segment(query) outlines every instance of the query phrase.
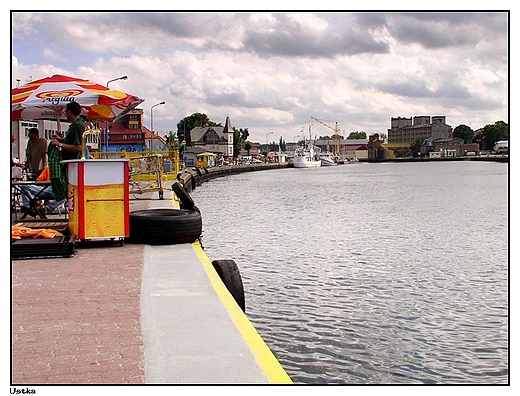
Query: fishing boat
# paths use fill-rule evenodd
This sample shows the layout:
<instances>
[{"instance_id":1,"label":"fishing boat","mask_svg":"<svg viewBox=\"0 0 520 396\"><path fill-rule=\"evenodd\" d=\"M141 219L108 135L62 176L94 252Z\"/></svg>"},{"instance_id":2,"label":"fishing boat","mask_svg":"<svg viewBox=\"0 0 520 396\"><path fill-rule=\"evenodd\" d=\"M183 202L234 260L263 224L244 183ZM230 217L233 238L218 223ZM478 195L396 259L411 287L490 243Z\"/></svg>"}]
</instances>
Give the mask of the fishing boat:
<instances>
[{"instance_id":1,"label":"fishing boat","mask_svg":"<svg viewBox=\"0 0 520 396\"><path fill-rule=\"evenodd\" d=\"M294 168L311 168L320 167L322 164L319 154L319 148L315 148L312 139L311 130L309 125L309 141L307 142L304 137L302 144L297 148L295 152L294 163Z\"/></svg>"},{"instance_id":2,"label":"fishing boat","mask_svg":"<svg viewBox=\"0 0 520 396\"><path fill-rule=\"evenodd\" d=\"M307 150L299 151L301 150L297 149L294 159L294 168L313 168L322 166L322 161L318 157Z\"/></svg>"}]
</instances>

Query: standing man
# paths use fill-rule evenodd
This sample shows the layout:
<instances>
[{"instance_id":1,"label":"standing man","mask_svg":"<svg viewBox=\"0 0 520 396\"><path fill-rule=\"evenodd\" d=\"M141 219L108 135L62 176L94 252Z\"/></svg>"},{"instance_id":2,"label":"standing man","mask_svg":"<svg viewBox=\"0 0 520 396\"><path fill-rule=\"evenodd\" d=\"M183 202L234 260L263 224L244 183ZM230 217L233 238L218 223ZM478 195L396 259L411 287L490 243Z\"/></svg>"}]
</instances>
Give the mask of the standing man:
<instances>
[{"instance_id":1,"label":"standing man","mask_svg":"<svg viewBox=\"0 0 520 396\"><path fill-rule=\"evenodd\" d=\"M53 192L57 201L67 198L67 180L66 167L60 163L61 160L81 159L82 143L82 139L86 126L85 121L80 117L81 111L81 106L75 101L67 104L65 111L67 120L70 124L64 138L61 133L54 135L48 150L48 161L50 172L50 179Z\"/></svg>"},{"instance_id":2,"label":"standing man","mask_svg":"<svg viewBox=\"0 0 520 396\"><path fill-rule=\"evenodd\" d=\"M39 176L39 175L47 165L47 140L44 138L39 136L39 132L38 128L30 128L28 131L29 140L27 144L26 151L26 161L25 166L30 172L35 173L33 176L35 178Z\"/></svg>"},{"instance_id":3,"label":"standing man","mask_svg":"<svg viewBox=\"0 0 520 396\"><path fill-rule=\"evenodd\" d=\"M61 160L81 159L82 143L82 137L86 127L85 121L80 117L81 111L81 106L75 101L67 104L65 111L67 116L67 120L70 124L64 138L61 134L54 135L51 144L56 147L61 149Z\"/></svg>"}]
</instances>

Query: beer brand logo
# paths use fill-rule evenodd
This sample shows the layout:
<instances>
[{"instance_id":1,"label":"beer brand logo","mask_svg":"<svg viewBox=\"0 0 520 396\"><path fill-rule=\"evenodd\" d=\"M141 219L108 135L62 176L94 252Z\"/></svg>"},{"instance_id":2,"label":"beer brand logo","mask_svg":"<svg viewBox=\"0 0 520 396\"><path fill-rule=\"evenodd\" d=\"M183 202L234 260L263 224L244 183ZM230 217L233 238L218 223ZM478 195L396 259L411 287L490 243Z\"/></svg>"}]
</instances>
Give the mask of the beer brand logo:
<instances>
[{"instance_id":1,"label":"beer brand logo","mask_svg":"<svg viewBox=\"0 0 520 396\"><path fill-rule=\"evenodd\" d=\"M75 97L80 95L85 91L77 89L75 90L48 91L37 93L36 97L43 100L44 103L49 101L53 105L58 105L63 102L73 102Z\"/></svg>"}]
</instances>

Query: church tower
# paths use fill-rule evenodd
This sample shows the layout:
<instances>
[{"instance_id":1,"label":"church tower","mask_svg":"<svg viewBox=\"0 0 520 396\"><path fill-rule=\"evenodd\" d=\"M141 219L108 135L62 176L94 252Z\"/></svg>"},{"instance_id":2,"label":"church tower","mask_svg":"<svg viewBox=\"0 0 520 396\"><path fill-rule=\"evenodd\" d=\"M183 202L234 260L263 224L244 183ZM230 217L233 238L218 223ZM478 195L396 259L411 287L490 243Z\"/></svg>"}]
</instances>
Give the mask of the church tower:
<instances>
[{"instance_id":1,"label":"church tower","mask_svg":"<svg viewBox=\"0 0 520 396\"><path fill-rule=\"evenodd\" d=\"M234 156L233 155L233 131L230 120L229 116L227 116L225 126L223 131L223 135L227 142L225 153L225 156L230 157Z\"/></svg>"}]
</instances>

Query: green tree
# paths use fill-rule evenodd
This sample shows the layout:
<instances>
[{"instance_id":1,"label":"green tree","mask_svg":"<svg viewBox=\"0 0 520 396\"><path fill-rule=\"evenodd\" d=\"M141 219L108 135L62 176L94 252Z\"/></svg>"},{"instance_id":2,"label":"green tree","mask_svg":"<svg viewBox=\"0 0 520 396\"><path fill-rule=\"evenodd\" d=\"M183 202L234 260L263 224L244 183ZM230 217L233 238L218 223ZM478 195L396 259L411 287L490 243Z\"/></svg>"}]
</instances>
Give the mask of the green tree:
<instances>
[{"instance_id":1,"label":"green tree","mask_svg":"<svg viewBox=\"0 0 520 396\"><path fill-rule=\"evenodd\" d=\"M463 124L459 124L454 130L453 133L453 137L463 139L465 144L469 144L473 141L474 133L472 129L468 126Z\"/></svg>"},{"instance_id":2,"label":"green tree","mask_svg":"<svg viewBox=\"0 0 520 396\"><path fill-rule=\"evenodd\" d=\"M486 125L483 129L481 141L481 149L486 150L492 150L496 142L502 140L509 140L509 128L508 124L503 121L498 121L493 124Z\"/></svg>"},{"instance_id":3,"label":"green tree","mask_svg":"<svg viewBox=\"0 0 520 396\"><path fill-rule=\"evenodd\" d=\"M247 152L249 157L250 153L251 149L252 149L252 145L251 142L247 141L246 141L244 145L244 148Z\"/></svg>"},{"instance_id":4,"label":"green tree","mask_svg":"<svg viewBox=\"0 0 520 396\"><path fill-rule=\"evenodd\" d=\"M279 142L279 147L282 152L285 152L286 150L286 144L284 140L283 141L283 137L280 137Z\"/></svg>"},{"instance_id":5,"label":"green tree","mask_svg":"<svg viewBox=\"0 0 520 396\"><path fill-rule=\"evenodd\" d=\"M421 146L425 139L422 137L417 137L414 142L410 144L410 148L412 152L413 157L418 157L420 153L420 150Z\"/></svg>"},{"instance_id":6,"label":"green tree","mask_svg":"<svg viewBox=\"0 0 520 396\"><path fill-rule=\"evenodd\" d=\"M233 139L234 157L238 157L240 154L243 144L246 140L249 135L248 128L242 129L243 128L237 129L233 126Z\"/></svg>"},{"instance_id":7,"label":"green tree","mask_svg":"<svg viewBox=\"0 0 520 396\"><path fill-rule=\"evenodd\" d=\"M381 133L380 135L379 133L379 140L382 142L380 143L385 143L387 140L387 135L385 133Z\"/></svg>"},{"instance_id":8,"label":"green tree","mask_svg":"<svg viewBox=\"0 0 520 396\"><path fill-rule=\"evenodd\" d=\"M366 132L362 131L356 131L354 132L350 132L349 137L348 135L347 139L366 139L367 137Z\"/></svg>"},{"instance_id":9,"label":"green tree","mask_svg":"<svg viewBox=\"0 0 520 396\"><path fill-rule=\"evenodd\" d=\"M240 135L240 131L233 127L233 151L234 155L232 155L236 158L240 155L242 143Z\"/></svg>"},{"instance_id":10,"label":"green tree","mask_svg":"<svg viewBox=\"0 0 520 396\"><path fill-rule=\"evenodd\" d=\"M222 124L218 124L210 120L206 114L200 113L194 113L191 115L186 117L179 121L177 125L177 138L181 143L184 139L186 142L186 146L189 147L191 146L191 138L189 133L192 129L196 127L211 126L222 126Z\"/></svg>"},{"instance_id":11,"label":"green tree","mask_svg":"<svg viewBox=\"0 0 520 396\"><path fill-rule=\"evenodd\" d=\"M267 145L263 145L261 146L261 150L263 155L267 155L270 152L275 152L279 150L279 145L274 141L270 142L268 142Z\"/></svg>"},{"instance_id":12,"label":"green tree","mask_svg":"<svg viewBox=\"0 0 520 396\"><path fill-rule=\"evenodd\" d=\"M334 134L331 136L328 135L324 136L319 136L318 139L323 140L336 140L336 137L339 137L339 140L343 140L344 138L344 136L342 135L338 135Z\"/></svg>"},{"instance_id":13,"label":"green tree","mask_svg":"<svg viewBox=\"0 0 520 396\"><path fill-rule=\"evenodd\" d=\"M169 131L168 137L167 135L166 138L166 142L169 149L170 150L177 150L181 147L181 143L182 141L179 142L179 141L174 135L173 131Z\"/></svg>"},{"instance_id":14,"label":"green tree","mask_svg":"<svg viewBox=\"0 0 520 396\"><path fill-rule=\"evenodd\" d=\"M250 135L248 129L249 128L242 129L241 127L240 131L241 135L240 136L242 141L245 142L249 136Z\"/></svg>"}]
</instances>

